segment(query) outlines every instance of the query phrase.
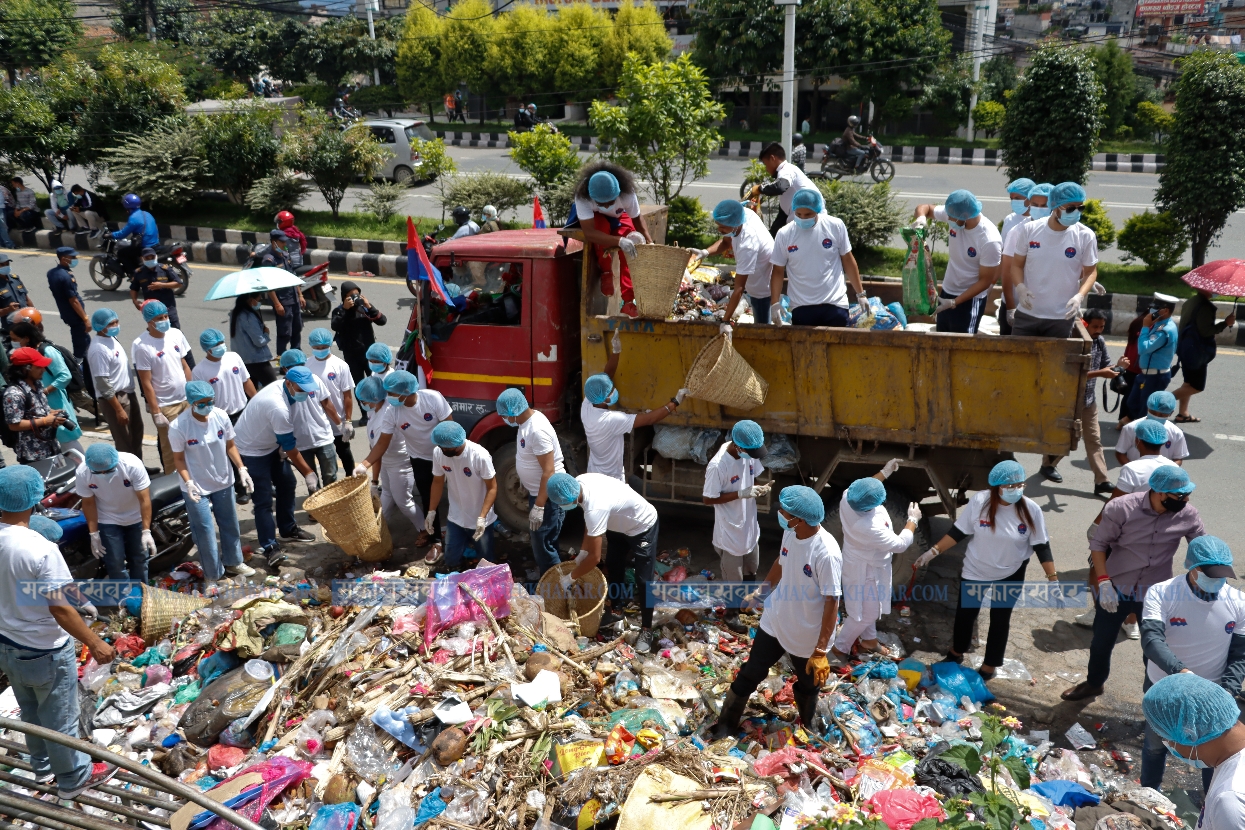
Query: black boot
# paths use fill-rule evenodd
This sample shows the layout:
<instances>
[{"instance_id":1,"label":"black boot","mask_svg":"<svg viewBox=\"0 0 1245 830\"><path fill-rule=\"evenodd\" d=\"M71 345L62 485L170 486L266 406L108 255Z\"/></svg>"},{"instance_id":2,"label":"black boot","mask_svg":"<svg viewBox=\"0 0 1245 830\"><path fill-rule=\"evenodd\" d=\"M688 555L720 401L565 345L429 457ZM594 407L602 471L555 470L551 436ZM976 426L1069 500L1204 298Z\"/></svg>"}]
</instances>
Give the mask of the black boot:
<instances>
[{"instance_id":1,"label":"black boot","mask_svg":"<svg viewBox=\"0 0 1245 830\"><path fill-rule=\"evenodd\" d=\"M725 695L721 712L715 724L710 731L711 740L716 741L733 735L737 730L747 701L738 699L733 691L728 690Z\"/></svg>"},{"instance_id":2,"label":"black boot","mask_svg":"<svg viewBox=\"0 0 1245 830\"><path fill-rule=\"evenodd\" d=\"M818 693L815 689L812 693L805 695L795 695L795 701L802 724L806 730L813 730L813 720L815 716L818 699Z\"/></svg>"}]
</instances>

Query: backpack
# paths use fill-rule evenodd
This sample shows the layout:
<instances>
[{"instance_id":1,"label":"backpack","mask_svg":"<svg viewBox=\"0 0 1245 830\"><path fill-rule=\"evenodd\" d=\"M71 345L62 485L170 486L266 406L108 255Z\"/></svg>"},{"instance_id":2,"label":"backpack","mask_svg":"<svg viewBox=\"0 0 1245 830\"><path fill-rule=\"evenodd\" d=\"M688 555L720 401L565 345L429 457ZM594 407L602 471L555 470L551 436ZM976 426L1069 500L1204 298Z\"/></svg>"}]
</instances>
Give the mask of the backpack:
<instances>
[{"instance_id":1,"label":"backpack","mask_svg":"<svg viewBox=\"0 0 1245 830\"><path fill-rule=\"evenodd\" d=\"M1195 323L1191 323L1179 332L1176 352L1179 366L1193 370L1201 369L1214 359L1217 353L1217 346L1214 338L1204 338L1197 332Z\"/></svg>"},{"instance_id":2,"label":"backpack","mask_svg":"<svg viewBox=\"0 0 1245 830\"><path fill-rule=\"evenodd\" d=\"M50 347L57 350L62 357L71 375L70 383L65 391L69 394L83 392L86 388L85 380L80 363L71 351L50 341L46 340L40 344L40 353L46 356L45 348Z\"/></svg>"}]
</instances>

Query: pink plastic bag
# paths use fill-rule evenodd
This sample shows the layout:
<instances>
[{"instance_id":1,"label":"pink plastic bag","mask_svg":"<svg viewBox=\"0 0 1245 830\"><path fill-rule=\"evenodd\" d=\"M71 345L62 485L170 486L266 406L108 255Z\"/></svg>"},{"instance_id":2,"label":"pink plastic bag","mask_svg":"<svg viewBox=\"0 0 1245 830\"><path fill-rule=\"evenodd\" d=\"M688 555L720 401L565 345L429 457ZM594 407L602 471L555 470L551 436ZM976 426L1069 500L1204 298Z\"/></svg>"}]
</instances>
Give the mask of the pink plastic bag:
<instances>
[{"instance_id":1,"label":"pink plastic bag","mask_svg":"<svg viewBox=\"0 0 1245 830\"><path fill-rule=\"evenodd\" d=\"M484 613L466 592L459 589L459 584L469 586L488 606L496 619L510 615L509 599L513 582L511 572L507 565L483 565L469 571L450 575L434 581L430 594L425 631L425 642L429 646L441 631L467 621L486 621Z\"/></svg>"},{"instance_id":2,"label":"pink plastic bag","mask_svg":"<svg viewBox=\"0 0 1245 830\"><path fill-rule=\"evenodd\" d=\"M262 776L264 783L260 797L237 808L236 812L257 823L268 805L288 787L294 786L310 776L313 764L303 761L296 761L278 754L267 761L249 766L226 780L232 780L242 775L257 773ZM217 818L205 830L226 830L233 827L225 818Z\"/></svg>"},{"instance_id":3,"label":"pink plastic bag","mask_svg":"<svg viewBox=\"0 0 1245 830\"><path fill-rule=\"evenodd\" d=\"M784 776L789 774L788 767L793 764L807 764L823 774L829 775L830 773L821 757L813 752L795 747L788 746L769 754L753 763L753 770L758 776L765 777L776 774Z\"/></svg>"},{"instance_id":4,"label":"pink plastic bag","mask_svg":"<svg viewBox=\"0 0 1245 830\"><path fill-rule=\"evenodd\" d=\"M879 791L866 804L883 819L887 826L894 830L910 830L913 824L925 818L945 819L945 813L936 798L930 795L922 795L912 790L900 789Z\"/></svg>"}]
</instances>

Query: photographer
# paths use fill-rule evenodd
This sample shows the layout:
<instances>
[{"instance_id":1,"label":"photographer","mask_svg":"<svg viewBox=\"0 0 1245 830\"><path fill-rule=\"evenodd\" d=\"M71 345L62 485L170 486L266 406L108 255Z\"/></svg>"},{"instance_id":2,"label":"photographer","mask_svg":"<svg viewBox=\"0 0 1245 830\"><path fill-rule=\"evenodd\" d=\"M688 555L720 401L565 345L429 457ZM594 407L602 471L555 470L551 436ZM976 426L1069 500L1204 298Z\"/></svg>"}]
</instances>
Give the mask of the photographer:
<instances>
[{"instance_id":1,"label":"photographer","mask_svg":"<svg viewBox=\"0 0 1245 830\"><path fill-rule=\"evenodd\" d=\"M40 379L53 361L30 347L14 348L9 356L9 384L3 392L4 413L9 429L18 434L16 452L19 463L28 464L58 454L57 429L69 420L64 410L51 410Z\"/></svg>"},{"instance_id":2,"label":"photographer","mask_svg":"<svg viewBox=\"0 0 1245 830\"><path fill-rule=\"evenodd\" d=\"M333 310L330 326L335 333L335 341L340 349L356 384L368 375L367 349L376 341L373 327L386 325L387 320L384 314L370 303L356 283L345 280L341 285L342 303Z\"/></svg>"}]
</instances>

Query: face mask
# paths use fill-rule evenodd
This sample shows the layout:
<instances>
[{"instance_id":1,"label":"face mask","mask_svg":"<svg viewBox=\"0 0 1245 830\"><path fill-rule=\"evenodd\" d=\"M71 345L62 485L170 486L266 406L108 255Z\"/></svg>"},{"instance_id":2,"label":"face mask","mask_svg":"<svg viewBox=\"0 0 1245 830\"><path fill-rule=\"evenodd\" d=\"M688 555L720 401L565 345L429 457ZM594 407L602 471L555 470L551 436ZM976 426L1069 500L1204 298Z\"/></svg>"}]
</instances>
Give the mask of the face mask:
<instances>
[{"instance_id":1,"label":"face mask","mask_svg":"<svg viewBox=\"0 0 1245 830\"><path fill-rule=\"evenodd\" d=\"M440 446L440 448L444 456L451 458L455 458L462 454L463 450L461 447L449 449Z\"/></svg>"},{"instance_id":2,"label":"face mask","mask_svg":"<svg viewBox=\"0 0 1245 830\"><path fill-rule=\"evenodd\" d=\"M76 267L78 263L78 258L74 258L70 260L68 267L72 269L72 268Z\"/></svg>"},{"instance_id":3,"label":"face mask","mask_svg":"<svg viewBox=\"0 0 1245 830\"><path fill-rule=\"evenodd\" d=\"M144 267L151 269L156 268L157 264L157 259L144 259L143 262Z\"/></svg>"},{"instance_id":4,"label":"face mask","mask_svg":"<svg viewBox=\"0 0 1245 830\"><path fill-rule=\"evenodd\" d=\"M737 445L736 446L736 450L741 458L751 458L748 450Z\"/></svg>"},{"instance_id":5,"label":"face mask","mask_svg":"<svg viewBox=\"0 0 1245 830\"><path fill-rule=\"evenodd\" d=\"M578 507L578 502L574 502L567 504L560 504L559 507L564 511L568 512Z\"/></svg>"},{"instance_id":6,"label":"face mask","mask_svg":"<svg viewBox=\"0 0 1245 830\"><path fill-rule=\"evenodd\" d=\"M214 403L207 403L205 404L195 404L193 407L194 412L199 415L206 416L210 414L214 407Z\"/></svg>"},{"instance_id":7,"label":"face mask","mask_svg":"<svg viewBox=\"0 0 1245 830\"><path fill-rule=\"evenodd\" d=\"M387 397L387 401L390 405L395 407L399 407L403 405L401 397L390 395Z\"/></svg>"},{"instance_id":8,"label":"face mask","mask_svg":"<svg viewBox=\"0 0 1245 830\"><path fill-rule=\"evenodd\" d=\"M255 300L250 302L250 308L258 310L261 304L261 300Z\"/></svg>"},{"instance_id":9,"label":"face mask","mask_svg":"<svg viewBox=\"0 0 1245 830\"><path fill-rule=\"evenodd\" d=\"M1011 206L1014 213L1020 215L1024 214L1028 208L1024 199L1011 199Z\"/></svg>"},{"instance_id":10,"label":"face mask","mask_svg":"<svg viewBox=\"0 0 1245 830\"><path fill-rule=\"evenodd\" d=\"M725 235L731 238L736 238L740 232L740 228L736 228Z\"/></svg>"},{"instance_id":11,"label":"face mask","mask_svg":"<svg viewBox=\"0 0 1245 830\"><path fill-rule=\"evenodd\" d=\"M512 427L517 427L518 423L516 419L506 417L502 417L503 422Z\"/></svg>"},{"instance_id":12,"label":"face mask","mask_svg":"<svg viewBox=\"0 0 1245 830\"><path fill-rule=\"evenodd\" d=\"M331 348L325 348L323 349L313 349L313 355L317 358L323 360L327 359L331 353Z\"/></svg>"},{"instance_id":13,"label":"face mask","mask_svg":"<svg viewBox=\"0 0 1245 830\"><path fill-rule=\"evenodd\" d=\"M214 346L208 350L209 355L215 358L221 358L226 351L226 347L224 343Z\"/></svg>"},{"instance_id":14,"label":"face mask","mask_svg":"<svg viewBox=\"0 0 1245 830\"><path fill-rule=\"evenodd\" d=\"M1184 509L1187 503L1186 501L1171 497L1167 497L1162 499L1161 503L1166 512L1177 513Z\"/></svg>"},{"instance_id":15,"label":"face mask","mask_svg":"<svg viewBox=\"0 0 1245 830\"><path fill-rule=\"evenodd\" d=\"M1148 313L1153 317L1157 317L1159 314L1159 309L1152 306L1148 308Z\"/></svg>"},{"instance_id":16,"label":"face mask","mask_svg":"<svg viewBox=\"0 0 1245 830\"><path fill-rule=\"evenodd\" d=\"M170 321L166 320L156 322L155 326L158 331L163 333L168 331L170 329L171 325Z\"/></svg>"},{"instance_id":17,"label":"face mask","mask_svg":"<svg viewBox=\"0 0 1245 830\"><path fill-rule=\"evenodd\" d=\"M0 275L8 276L11 272L11 266L7 265L3 265L5 266L0 266Z\"/></svg>"},{"instance_id":18,"label":"face mask","mask_svg":"<svg viewBox=\"0 0 1245 830\"><path fill-rule=\"evenodd\" d=\"M304 391L300 390L297 392L292 394L291 397L294 402L302 402L308 400L308 393Z\"/></svg>"},{"instance_id":19,"label":"face mask","mask_svg":"<svg viewBox=\"0 0 1245 830\"><path fill-rule=\"evenodd\" d=\"M814 227L817 221L816 217L804 218L800 218L796 217L795 221L798 227L802 229L810 229Z\"/></svg>"},{"instance_id":20,"label":"face mask","mask_svg":"<svg viewBox=\"0 0 1245 830\"><path fill-rule=\"evenodd\" d=\"M368 362L369 368L374 374L379 374L383 373L388 369L388 365L384 363Z\"/></svg>"},{"instance_id":21,"label":"face mask","mask_svg":"<svg viewBox=\"0 0 1245 830\"><path fill-rule=\"evenodd\" d=\"M1195 769L1205 769L1209 767L1205 762L1199 759L1187 758L1176 751L1171 743L1164 741L1164 745L1167 749L1170 755L1182 763ZM1196 752L1196 746L1192 751Z\"/></svg>"},{"instance_id":22,"label":"face mask","mask_svg":"<svg viewBox=\"0 0 1245 830\"><path fill-rule=\"evenodd\" d=\"M1199 572L1195 577L1195 581L1200 589L1209 594L1215 595L1223 588L1226 583L1226 578L1211 578Z\"/></svg>"},{"instance_id":23,"label":"face mask","mask_svg":"<svg viewBox=\"0 0 1245 830\"><path fill-rule=\"evenodd\" d=\"M117 325L113 325L108 328L104 331L104 335L108 337L116 337L119 335L120 327Z\"/></svg>"},{"instance_id":24,"label":"face mask","mask_svg":"<svg viewBox=\"0 0 1245 830\"><path fill-rule=\"evenodd\" d=\"M619 391L615 388L605 402L608 405L614 405L618 403L619 397Z\"/></svg>"},{"instance_id":25,"label":"face mask","mask_svg":"<svg viewBox=\"0 0 1245 830\"><path fill-rule=\"evenodd\" d=\"M1048 207L1031 206L1029 212L1031 219L1045 219L1050 215L1051 211Z\"/></svg>"},{"instance_id":26,"label":"face mask","mask_svg":"<svg viewBox=\"0 0 1245 830\"><path fill-rule=\"evenodd\" d=\"M778 511L777 516L778 522L781 528L785 531L790 529L790 525L788 521L782 513Z\"/></svg>"},{"instance_id":27,"label":"face mask","mask_svg":"<svg viewBox=\"0 0 1245 830\"><path fill-rule=\"evenodd\" d=\"M1023 487L1017 488L1000 488L1000 496L1002 500L1009 504L1016 504L1023 496Z\"/></svg>"},{"instance_id":28,"label":"face mask","mask_svg":"<svg viewBox=\"0 0 1245 830\"><path fill-rule=\"evenodd\" d=\"M1063 212L1060 222L1066 226L1070 226L1079 222L1083 212L1079 210L1069 210Z\"/></svg>"}]
</instances>

